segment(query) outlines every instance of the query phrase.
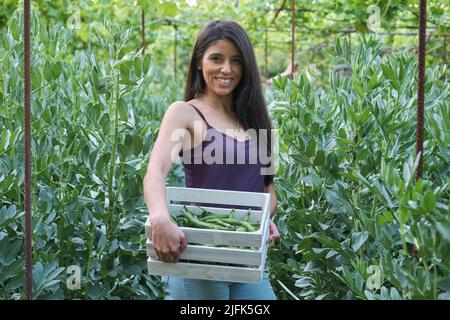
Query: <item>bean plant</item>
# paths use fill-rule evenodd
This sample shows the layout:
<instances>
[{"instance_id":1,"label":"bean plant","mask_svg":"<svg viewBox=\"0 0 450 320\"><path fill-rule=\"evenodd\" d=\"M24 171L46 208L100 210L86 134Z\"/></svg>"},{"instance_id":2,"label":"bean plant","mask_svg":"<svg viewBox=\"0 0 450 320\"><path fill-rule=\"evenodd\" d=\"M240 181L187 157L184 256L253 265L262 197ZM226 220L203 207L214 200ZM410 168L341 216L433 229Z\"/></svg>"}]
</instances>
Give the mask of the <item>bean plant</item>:
<instances>
[{"instance_id":1,"label":"bean plant","mask_svg":"<svg viewBox=\"0 0 450 320\"><path fill-rule=\"evenodd\" d=\"M427 68L425 91L424 171L422 179L415 181L415 175L418 159L415 149L417 94L417 56L401 52L383 56L379 53L383 42L374 37L360 38L360 43L351 53L347 42L338 40L330 54L339 63L350 65L351 73L330 72L328 87L315 86L314 73L301 73L293 80L276 78L270 110L280 134L279 155L280 164L276 180L280 209L276 219L282 235L282 242L271 251L269 261L273 275L272 282L280 291L281 298L298 299L450 299L450 211L449 207L450 159L450 84L445 80L443 67Z\"/></svg>"},{"instance_id":2,"label":"bean plant","mask_svg":"<svg viewBox=\"0 0 450 320\"><path fill-rule=\"evenodd\" d=\"M164 296L159 278L147 274L144 227L147 211L143 198L142 183L150 151L156 137L160 121L168 102L176 99L178 94L174 81L160 74L153 66L149 55L142 55L140 51L124 52L123 48L132 35L131 30L115 26L106 20L92 33L108 54L106 58L88 50L71 52L67 49L74 36L73 31L64 27L42 25L36 13L32 17L32 106L32 165L34 201L32 205L33 223L33 298L38 299L162 299ZM24 172L23 155L23 61L22 14L17 13L0 37L0 299L18 299L24 296L23 200ZM169 177L169 184L178 185L182 182L180 168L175 168Z\"/></svg>"}]
</instances>

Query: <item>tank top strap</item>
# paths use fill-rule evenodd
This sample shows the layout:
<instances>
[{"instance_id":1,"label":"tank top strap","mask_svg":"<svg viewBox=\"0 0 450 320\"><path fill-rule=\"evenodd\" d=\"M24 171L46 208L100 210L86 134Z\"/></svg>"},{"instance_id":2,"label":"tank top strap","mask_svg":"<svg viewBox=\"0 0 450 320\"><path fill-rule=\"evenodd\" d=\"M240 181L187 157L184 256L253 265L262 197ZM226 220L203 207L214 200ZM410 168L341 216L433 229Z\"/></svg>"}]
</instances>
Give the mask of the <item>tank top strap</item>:
<instances>
[{"instance_id":1,"label":"tank top strap","mask_svg":"<svg viewBox=\"0 0 450 320\"><path fill-rule=\"evenodd\" d=\"M199 115L205 122L208 128L211 127L210 125L200 110L192 104L189 103L197 112Z\"/></svg>"}]
</instances>

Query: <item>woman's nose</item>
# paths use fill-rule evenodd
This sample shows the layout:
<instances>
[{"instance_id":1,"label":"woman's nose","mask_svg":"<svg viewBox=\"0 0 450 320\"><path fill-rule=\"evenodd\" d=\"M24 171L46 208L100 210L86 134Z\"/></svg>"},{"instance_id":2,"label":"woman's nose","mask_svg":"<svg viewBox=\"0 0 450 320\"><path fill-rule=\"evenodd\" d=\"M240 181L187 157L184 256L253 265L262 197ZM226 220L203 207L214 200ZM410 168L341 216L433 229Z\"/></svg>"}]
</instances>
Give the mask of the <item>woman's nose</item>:
<instances>
[{"instance_id":1,"label":"woman's nose","mask_svg":"<svg viewBox=\"0 0 450 320\"><path fill-rule=\"evenodd\" d=\"M221 72L226 73L230 73L231 71L230 63L228 62L224 62L224 63L221 68Z\"/></svg>"}]
</instances>

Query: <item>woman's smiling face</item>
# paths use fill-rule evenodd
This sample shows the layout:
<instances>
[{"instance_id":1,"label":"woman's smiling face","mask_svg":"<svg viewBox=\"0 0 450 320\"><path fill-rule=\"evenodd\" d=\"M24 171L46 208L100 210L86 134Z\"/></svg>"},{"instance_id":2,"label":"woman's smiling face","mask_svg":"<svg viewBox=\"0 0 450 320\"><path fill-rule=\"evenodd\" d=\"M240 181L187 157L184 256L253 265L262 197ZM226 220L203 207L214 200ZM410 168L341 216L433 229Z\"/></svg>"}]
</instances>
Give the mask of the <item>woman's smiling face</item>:
<instances>
[{"instance_id":1,"label":"woman's smiling face","mask_svg":"<svg viewBox=\"0 0 450 320\"><path fill-rule=\"evenodd\" d=\"M227 40L218 40L218 41L209 47L208 47L203 56L200 67L206 84L206 90L210 90L220 96L225 96L231 93L237 86L242 76L243 66L243 58L237 46Z\"/></svg>"}]
</instances>

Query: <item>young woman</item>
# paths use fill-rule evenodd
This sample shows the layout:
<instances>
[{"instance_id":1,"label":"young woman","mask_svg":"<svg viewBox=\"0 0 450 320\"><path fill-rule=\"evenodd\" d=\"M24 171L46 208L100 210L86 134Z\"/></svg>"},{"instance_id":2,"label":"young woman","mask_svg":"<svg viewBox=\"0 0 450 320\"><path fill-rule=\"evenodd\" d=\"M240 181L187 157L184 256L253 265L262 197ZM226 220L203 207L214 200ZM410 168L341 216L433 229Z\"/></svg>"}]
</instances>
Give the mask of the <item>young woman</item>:
<instances>
[{"instance_id":1,"label":"young woman","mask_svg":"<svg viewBox=\"0 0 450 320\"><path fill-rule=\"evenodd\" d=\"M163 118L157 139L152 151L144 181L144 196L152 222L152 238L155 250L160 260L167 262L176 262L187 245L184 233L170 220L166 200L165 188L167 175L178 154L181 156L185 172L186 187L270 193L271 201L271 215L275 214L277 201L274 188L273 173L269 169L271 162L263 163L261 155L272 156L271 133L272 125L267 111L262 91L259 72L250 39L242 27L233 21L218 20L208 23L200 34L193 49L183 101L174 102L167 110ZM276 299L266 273L260 284L248 284L170 277L165 279L170 299L260 299L265 300ZM273 242L279 238L279 233L275 224L271 221L269 239ZM237 161L234 156L240 152L245 155L244 163Z\"/></svg>"}]
</instances>

